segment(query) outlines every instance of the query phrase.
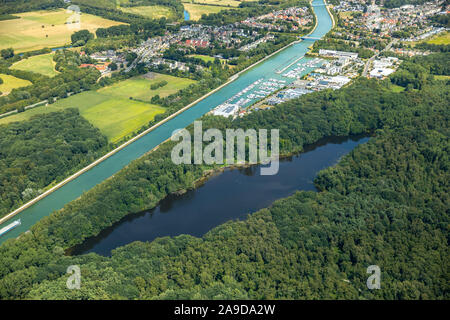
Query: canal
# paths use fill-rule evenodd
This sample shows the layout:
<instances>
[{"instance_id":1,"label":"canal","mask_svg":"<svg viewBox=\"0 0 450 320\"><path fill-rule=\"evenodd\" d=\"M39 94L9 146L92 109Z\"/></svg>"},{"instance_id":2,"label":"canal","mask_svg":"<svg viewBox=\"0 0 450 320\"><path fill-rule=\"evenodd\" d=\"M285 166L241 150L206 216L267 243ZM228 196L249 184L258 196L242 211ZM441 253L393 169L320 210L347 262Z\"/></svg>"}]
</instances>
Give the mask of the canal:
<instances>
[{"instance_id":1,"label":"canal","mask_svg":"<svg viewBox=\"0 0 450 320\"><path fill-rule=\"evenodd\" d=\"M9 238L17 237L23 232L29 230L31 226L44 217L61 208L67 203L76 199L96 185L113 175L132 161L140 157L169 138L174 130L186 127L194 121L253 83L259 79L267 79L280 77L275 70L282 70L293 61L305 55L314 41L309 39L292 45L242 74L237 79L195 105L124 148L96 166L60 188L48 196L31 206L0 226L2 228L14 220L21 219L21 225L0 238L0 244ZM332 20L324 4L324 0L313 0L313 5L317 20L317 27L310 36L314 38L322 38L332 27ZM311 70L306 69L305 74Z\"/></svg>"}]
</instances>

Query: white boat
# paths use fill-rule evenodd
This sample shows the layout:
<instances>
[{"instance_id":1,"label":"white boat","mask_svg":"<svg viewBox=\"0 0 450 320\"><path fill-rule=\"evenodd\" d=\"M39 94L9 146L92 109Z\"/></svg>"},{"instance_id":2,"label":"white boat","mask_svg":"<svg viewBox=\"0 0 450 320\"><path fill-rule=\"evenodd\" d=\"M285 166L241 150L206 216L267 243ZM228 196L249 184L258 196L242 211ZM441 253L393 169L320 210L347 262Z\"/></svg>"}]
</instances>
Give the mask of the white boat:
<instances>
[{"instance_id":1,"label":"white boat","mask_svg":"<svg viewBox=\"0 0 450 320\"><path fill-rule=\"evenodd\" d=\"M13 229L20 225L21 225L21 220L19 219L1 229L0 230L0 237Z\"/></svg>"}]
</instances>

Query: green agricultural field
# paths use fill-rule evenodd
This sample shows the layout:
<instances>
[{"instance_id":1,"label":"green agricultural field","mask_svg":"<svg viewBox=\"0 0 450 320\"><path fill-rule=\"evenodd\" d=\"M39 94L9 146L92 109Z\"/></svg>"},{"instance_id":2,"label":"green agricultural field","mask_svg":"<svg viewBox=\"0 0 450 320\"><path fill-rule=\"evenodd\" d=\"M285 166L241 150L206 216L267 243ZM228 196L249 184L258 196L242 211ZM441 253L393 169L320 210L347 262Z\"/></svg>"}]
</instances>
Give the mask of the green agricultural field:
<instances>
[{"instance_id":1,"label":"green agricultural field","mask_svg":"<svg viewBox=\"0 0 450 320\"><path fill-rule=\"evenodd\" d=\"M163 98L171 94L173 94L196 82L193 80L184 78L180 78L162 74L150 73L151 80L147 77L141 76L119 82L110 86L101 89L97 92L120 98L128 99L131 97L138 100L149 102L153 96L158 95ZM161 81L167 81L168 84L155 90L150 89L150 85Z\"/></svg>"},{"instance_id":2,"label":"green agricultural field","mask_svg":"<svg viewBox=\"0 0 450 320\"><path fill-rule=\"evenodd\" d=\"M212 13L217 13L223 10L233 9L231 8L233 7L214 6L210 5L206 5L187 3L183 3L184 6L186 11L188 11L191 20L199 20L203 14L204 14L208 15Z\"/></svg>"},{"instance_id":3,"label":"green agricultural field","mask_svg":"<svg viewBox=\"0 0 450 320\"><path fill-rule=\"evenodd\" d=\"M14 76L4 74L0 74L0 78L4 81L3 82L0 86L0 92L3 94L7 94L13 89L21 87L24 87L32 84L30 81L14 77Z\"/></svg>"},{"instance_id":4,"label":"green agricultural field","mask_svg":"<svg viewBox=\"0 0 450 320\"><path fill-rule=\"evenodd\" d=\"M170 18L174 18L175 15L173 9L169 8L170 7L156 5L154 6L147 6L125 7L121 7L120 9L125 12L143 16L152 19L158 19L164 17L169 19Z\"/></svg>"},{"instance_id":5,"label":"green agricultural field","mask_svg":"<svg viewBox=\"0 0 450 320\"><path fill-rule=\"evenodd\" d=\"M95 126L99 128L108 138L109 141L116 142L147 124L158 114L162 113L166 110L159 106L127 99L112 98L107 96L108 98L104 101L89 108L81 109L81 114Z\"/></svg>"},{"instance_id":6,"label":"green agricultural field","mask_svg":"<svg viewBox=\"0 0 450 320\"><path fill-rule=\"evenodd\" d=\"M55 62L53 61L53 57L54 53L48 53L50 54L39 55L28 58L20 61L14 64L10 69L15 69L20 70L29 71L42 74L47 76L52 77L58 74L54 67L55 67Z\"/></svg>"},{"instance_id":7,"label":"green agricultural field","mask_svg":"<svg viewBox=\"0 0 450 320\"><path fill-rule=\"evenodd\" d=\"M114 25L123 24L119 22L109 20L89 14L81 14L79 25L71 23L76 20L72 15L72 13L63 9L38 11L15 14L21 18L16 19L0 21L0 49L11 47L17 52L22 52L41 49L45 47L56 47L63 46L70 43L70 35L79 29L87 29L92 32L101 27L105 28Z\"/></svg>"},{"instance_id":8,"label":"green agricultural field","mask_svg":"<svg viewBox=\"0 0 450 320\"><path fill-rule=\"evenodd\" d=\"M162 107L138 101L118 98L92 91L86 91L72 96L68 98L59 100L51 105L39 107L11 116L0 119L0 125L16 121L24 121L35 115L58 111L68 108L78 108L81 115L105 134L110 142L116 142L129 135L143 126L153 119L156 115L165 111Z\"/></svg>"},{"instance_id":9,"label":"green agricultural field","mask_svg":"<svg viewBox=\"0 0 450 320\"><path fill-rule=\"evenodd\" d=\"M151 73L145 76L141 76L122 81L108 87L95 91L86 91L58 101L51 105L33 108L24 112L0 119L0 125L16 121L24 121L37 114L43 114L73 107L80 109L80 114L98 128L107 136L110 142L116 142L129 135L148 123L158 114L165 112L165 108L148 103L153 96L158 94L162 97L175 93L180 90L195 82L194 80L179 78L171 76ZM167 85L156 90L151 90L150 87L152 83L163 81L168 81ZM128 98L133 97L133 100Z\"/></svg>"},{"instance_id":10,"label":"green agricultural field","mask_svg":"<svg viewBox=\"0 0 450 320\"><path fill-rule=\"evenodd\" d=\"M441 45L446 45L450 44L450 32L444 32L432 37L429 41L428 39L427 43Z\"/></svg>"}]
</instances>

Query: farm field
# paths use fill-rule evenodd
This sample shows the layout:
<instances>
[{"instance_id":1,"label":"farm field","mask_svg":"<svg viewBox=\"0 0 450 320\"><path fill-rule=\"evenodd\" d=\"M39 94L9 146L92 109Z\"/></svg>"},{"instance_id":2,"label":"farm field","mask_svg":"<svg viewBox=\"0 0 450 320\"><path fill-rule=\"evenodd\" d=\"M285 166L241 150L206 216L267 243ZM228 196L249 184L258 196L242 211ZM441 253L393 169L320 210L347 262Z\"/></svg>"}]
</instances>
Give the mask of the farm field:
<instances>
[{"instance_id":1,"label":"farm field","mask_svg":"<svg viewBox=\"0 0 450 320\"><path fill-rule=\"evenodd\" d=\"M24 71L29 71L45 75L45 76L52 77L58 74L54 67L56 63L53 61L53 57L54 53L50 53L48 54L38 55L19 61L11 66L11 69L23 70Z\"/></svg>"},{"instance_id":2,"label":"farm field","mask_svg":"<svg viewBox=\"0 0 450 320\"><path fill-rule=\"evenodd\" d=\"M87 92L87 94L92 94L99 95L98 99L105 97L105 99L99 103L88 107L80 107L80 114L105 134L110 142L116 142L142 127L154 118L158 114L162 113L166 110L159 106L127 99L120 99L106 95L101 94L97 92ZM70 107L70 102L61 100L60 105L64 107ZM78 97L83 101L85 101L85 97Z\"/></svg>"},{"instance_id":3,"label":"farm field","mask_svg":"<svg viewBox=\"0 0 450 320\"><path fill-rule=\"evenodd\" d=\"M70 43L70 35L74 32L80 29L87 29L92 32L101 27L108 27L123 23L109 20L89 14L80 14L80 25L65 24L72 21L71 12L64 9L58 9L52 10L37 11L15 14L16 16L20 16L20 19L16 19L0 21L0 49L12 47L17 53L41 49L45 47L58 47Z\"/></svg>"},{"instance_id":4,"label":"farm field","mask_svg":"<svg viewBox=\"0 0 450 320\"><path fill-rule=\"evenodd\" d=\"M122 81L111 86L100 89L98 92L119 98L129 99L131 97L138 100L149 102L153 96L158 95L162 98L173 94L196 82L193 80L184 78L180 78L162 74L151 73L150 75L151 79L141 76ZM161 81L167 81L168 84L155 90L150 89L150 85Z\"/></svg>"},{"instance_id":5,"label":"farm field","mask_svg":"<svg viewBox=\"0 0 450 320\"><path fill-rule=\"evenodd\" d=\"M3 82L0 86L0 91L2 94L6 94L10 92L12 89L27 86L32 84L30 81L22 79L9 75L4 74L0 74L0 78L4 81Z\"/></svg>"},{"instance_id":6,"label":"farm field","mask_svg":"<svg viewBox=\"0 0 450 320\"><path fill-rule=\"evenodd\" d=\"M147 6L125 7L121 7L120 9L125 12L143 16L152 19L158 19L164 17L168 18L172 18L175 16L174 12L171 8L164 6L154 5L156 6Z\"/></svg>"},{"instance_id":7,"label":"farm field","mask_svg":"<svg viewBox=\"0 0 450 320\"><path fill-rule=\"evenodd\" d=\"M242 1L234 0L182 0L183 3L187 3L202 4L211 5L224 6L237 7L243 2L248 2L255 1L257 0L240 0Z\"/></svg>"},{"instance_id":8,"label":"farm field","mask_svg":"<svg viewBox=\"0 0 450 320\"><path fill-rule=\"evenodd\" d=\"M450 44L450 32L444 32L432 37L429 41L428 39L427 43L439 45L445 45Z\"/></svg>"},{"instance_id":9,"label":"farm field","mask_svg":"<svg viewBox=\"0 0 450 320\"><path fill-rule=\"evenodd\" d=\"M188 11L191 20L199 20L203 14L206 14L217 13L223 10L233 9L231 8L233 7L214 6L210 5L206 5L187 3L183 3L184 6L186 11Z\"/></svg>"},{"instance_id":10,"label":"farm field","mask_svg":"<svg viewBox=\"0 0 450 320\"><path fill-rule=\"evenodd\" d=\"M150 74L151 79L141 76L122 81L108 87L103 88L97 91L86 91L58 101L51 105L33 108L24 112L0 119L0 125L16 121L22 121L30 119L34 115L58 111L68 108L78 108L81 115L98 128L105 134L110 142L116 142L137 130L150 121L158 114L164 112L166 108L148 103L153 96L159 94L162 98L180 90L195 82L193 80L158 74ZM152 91L150 88L151 84L164 80L169 83L165 86ZM132 95L133 100L129 99ZM134 99L143 100L138 101Z\"/></svg>"}]
</instances>

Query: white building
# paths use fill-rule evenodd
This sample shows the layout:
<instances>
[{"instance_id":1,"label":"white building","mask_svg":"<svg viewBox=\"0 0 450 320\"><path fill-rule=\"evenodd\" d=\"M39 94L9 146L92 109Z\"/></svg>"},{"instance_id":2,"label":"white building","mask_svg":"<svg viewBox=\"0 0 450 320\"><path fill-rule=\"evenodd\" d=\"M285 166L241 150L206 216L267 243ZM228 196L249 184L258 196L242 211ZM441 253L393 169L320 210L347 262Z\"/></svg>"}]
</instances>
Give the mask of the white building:
<instances>
[{"instance_id":1,"label":"white building","mask_svg":"<svg viewBox=\"0 0 450 320\"><path fill-rule=\"evenodd\" d=\"M319 55L333 57L339 58L344 57L348 58L355 59L358 57L358 53L348 52L338 51L332 50L320 49L319 51Z\"/></svg>"},{"instance_id":2,"label":"white building","mask_svg":"<svg viewBox=\"0 0 450 320\"><path fill-rule=\"evenodd\" d=\"M222 116L226 117L233 116L237 114L239 110L239 106L235 104L229 104L225 103L217 107L217 108L212 111L212 114L218 116Z\"/></svg>"},{"instance_id":3,"label":"white building","mask_svg":"<svg viewBox=\"0 0 450 320\"><path fill-rule=\"evenodd\" d=\"M341 87L347 84L351 81L351 79L345 76L337 76L329 78L329 81L336 84L340 87Z\"/></svg>"},{"instance_id":4,"label":"white building","mask_svg":"<svg viewBox=\"0 0 450 320\"><path fill-rule=\"evenodd\" d=\"M370 73L370 77L380 78L384 78L384 77L388 76L394 72L396 70L389 68L374 68Z\"/></svg>"},{"instance_id":5,"label":"white building","mask_svg":"<svg viewBox=\"0 0 450 320\"><path fill-rule=\"evenodd\" d=\"M398 58L392 57L385 57L387 58L382 58L374 61L373 63L373 67L374 69L381 68L386 68L391 66L398 61Z\"/></svg>"}]
</instances>

